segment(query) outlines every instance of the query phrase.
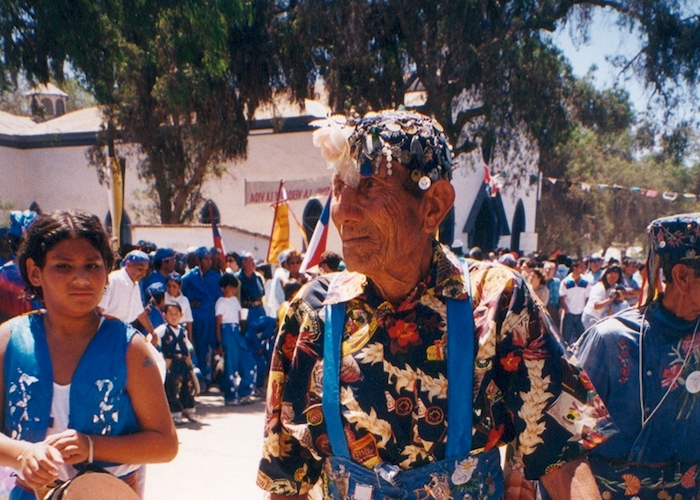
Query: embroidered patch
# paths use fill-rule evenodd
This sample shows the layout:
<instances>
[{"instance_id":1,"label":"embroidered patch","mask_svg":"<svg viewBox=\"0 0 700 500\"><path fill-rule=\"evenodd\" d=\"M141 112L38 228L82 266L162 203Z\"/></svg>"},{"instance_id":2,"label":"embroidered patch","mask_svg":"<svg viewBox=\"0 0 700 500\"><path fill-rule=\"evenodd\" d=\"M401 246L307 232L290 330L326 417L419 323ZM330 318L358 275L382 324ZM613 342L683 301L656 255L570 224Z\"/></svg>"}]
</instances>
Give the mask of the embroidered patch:
<instances>
[{"instance_id":1,"label":"embroidered patch","mask_svg":"<svg viewBox=\"0 0 700 500\"><path fill-rule=\"evenodd\" d=\"M405 416L411 413L413 409L413 402L407 397L399 397L395 402L395 406L397 415L401 416Z\"/></svg>"},{"instance_id":2,"label":"embroidered patch","mask_svg":"<svg viewBox=\"0 0 700 500\"><path fill-rule=\"evenodd\" d=\"M619 371L620 375L618 381L621 385L628 381L630 373L630 365L629 344L627 339L621 338L618 342L618 359L620 363L620 367Z\"/></svg>"},{"instance_id":3,"label":"embroidered patch","mask_svg":"<svg viewBox=\"0 0 700 500\"><path fill-rule=\"evenodd\" d=\"M427 408L425 419L429 425L438 425L443 422L444 418L444 411L440 407L436 406L431 407Z\"/></svg>"},{"instance_id":4,"label":"embroidered patch","mask_svg":"<svg viewBox=\"0 0 700 500\"><path fill-rule=\"evenodd\" d=\"M323 414L320 408L316 408L309 410L306 414L306 419L308 424L312 426L316 426L320 424L323 420Z\"/></svg>"}]
</instances>

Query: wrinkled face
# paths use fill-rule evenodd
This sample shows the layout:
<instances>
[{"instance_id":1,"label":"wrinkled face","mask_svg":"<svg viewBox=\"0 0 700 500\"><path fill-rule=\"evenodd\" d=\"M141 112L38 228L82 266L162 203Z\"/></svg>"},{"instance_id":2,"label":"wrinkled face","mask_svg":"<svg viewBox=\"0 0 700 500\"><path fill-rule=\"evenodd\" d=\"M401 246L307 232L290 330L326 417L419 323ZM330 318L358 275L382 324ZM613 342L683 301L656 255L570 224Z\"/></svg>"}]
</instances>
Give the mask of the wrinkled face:
<instances>
[{"instance_id":1,"label":"wrinkled face","mask_svg":"<svg viewBox=\"0 0 700 500\"><path fill-rule=\"evenodd\" d=\"M43 269L36 266L31 258L27 260L27 274L33 286L41 288L45 305L49 312L57 311L65 315L78 316L93 312L102 298L107 281L107 271L100 252L85 239L80 238L64 240L47 252Z\"/></svg>"},{"instance_id":2,"label":"wrinkled face","mask_svg":"<svg viewBox=\"0 0 700 500\"><path fill-rule=\"evenodd\" d=\"M126 262L125 267L126 271L132 281L137 282L144 278L148 274L149 264L145 262L140 263L132 262Z\"/></svg>"},{"instance_id":3,"label":"wrinkled face","mask_svg":"<svg viewBox=\"0 0 700 500\"><path fill-rule=\"evenodd\" d=\"M361 180L356 188L352 188L343 183L337 175L334 177L332 209L333 221L341 237L343 246L343 256L348 270L362 273L370 277L382 272L389 266L399 267L415 262L419 248L423 248L426 236L423 232L420 214L421 201L404 188L403 182L409 175L405 167L394 162L391 176L387 175L386 162L383 162L377 173Z\"/></svg>"}]
</instances>

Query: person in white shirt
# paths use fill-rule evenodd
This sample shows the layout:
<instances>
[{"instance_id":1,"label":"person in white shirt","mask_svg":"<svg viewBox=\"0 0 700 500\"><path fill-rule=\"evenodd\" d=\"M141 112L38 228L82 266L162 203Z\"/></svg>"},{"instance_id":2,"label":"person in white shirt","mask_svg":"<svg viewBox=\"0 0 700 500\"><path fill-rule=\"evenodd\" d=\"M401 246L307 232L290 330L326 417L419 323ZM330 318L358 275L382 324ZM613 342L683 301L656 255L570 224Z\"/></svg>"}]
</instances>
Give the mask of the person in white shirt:
<instances>
[{"instance_id":1,"label":"person in white shirt","mask_svg":"<svg viewBox=\"0 0 700 500\"><path fill-rule=\"evenodd\" d=\"M621 279L622 271L619 265L611 265L606 268L600 280L591 288L589 297L583 312L582 320L585 330L596 323L601 319L609 314L609 307L620 294L619 290L615 289L617 285L621 284Z\"/></svg>"},{"instance_id":2,"label":"person in white shirt","mask_svg":"<svg viewBox=\"0 0 700 500\"><path fill-rule=\"evenodd\" d=\"M215 305L217 342L224 350L224 375L221 382L220 387L226 405L236 405L253 403L257 401L253 393L255 387L257 374L256 363L249 349L245 338L241 333L240 327L241 315L241 306L236 296L240 282L234 274L224 273L219 282L223 295L217 301ZM239 374L239 381L236 385L235 373Z\"/></svg>"},{"instance_id":3,"label":"person in white shirt","mask_svg":"<svg viewBox=\"0 0 700 500\"><path fill-rule=\"evenodd\" d=\"M186 328L189 342L192 342L192 329L193 317L189 300L185 295L181 293L182 282L182 278L180 274L176 272L171 272L166 278L166 286L165 303L176 303L180 305L182 316L180 323Z\"/></svg>"},{"instance_id":4,"label":"person in white shirt","mask_svg":"<svg viewBox=\"0 0 700 500\"><path fill-rule=\"evenodd\" d=\"M140 288L137 283L147 275L149 267L149 258L147 254L139 250L133 250L126 255L119 270L113 271L109 274L109 281L99 306L102 315L109 318L119 319L127 323L132 323L137 320L150 334L154 334L154 329L143 306Z\"/></svg>"},{"instance_id":5,"label":"person in white shirt","mask_svg":"<svg viewBox=\"0 0 700 500\"><path fill-rule=\"evenodd\" d=\"M564 316L562 326L562 335L565 341L569 344L574 343L583 332L582 314L590 293L591 284L581 275L585 270L585 264L577 259L572 259L571 273L563 279L560 285L560 305L564 312Z\"/></svg>"}]
</instances>

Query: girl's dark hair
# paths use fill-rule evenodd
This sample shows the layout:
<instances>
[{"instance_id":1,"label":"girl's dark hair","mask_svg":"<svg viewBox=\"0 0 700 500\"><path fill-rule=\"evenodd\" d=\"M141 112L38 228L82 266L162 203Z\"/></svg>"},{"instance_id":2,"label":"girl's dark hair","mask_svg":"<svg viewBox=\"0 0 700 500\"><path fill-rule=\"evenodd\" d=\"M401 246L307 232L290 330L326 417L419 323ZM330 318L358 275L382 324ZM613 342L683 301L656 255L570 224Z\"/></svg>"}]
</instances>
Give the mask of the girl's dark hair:
<instances>
[{"instance_id":1,"label":"girl's dark hair","mask_svg":"<svg viewBox=\"0 0 700 500\"><path fill-rule=\"evenodd\" d=\"M108 273L111 270L114 262L114 257L109 238L97 216L78 210L70 210L68 211L56 211L50 214L39 215L29 228L19 252L18 263L21 275L26 284L29 291L39 298L43 298L41 288L33 286L28 277L26 262L29 257L40 268L44 268L46 254L62 241L81 238L87 240L101 255Z\"/></svg>"},{"instance_id":2,"label":"girl's dark hair","mask_svg":"<svg viewBox=\"0 0 700 500\"><path fill-rule=\"evenodd\" d=\"M600 279L605 289L614 288L616 284L621 283L622 271L621 267L615 264L613 265L609 265L605 270L603 274ZM605 276L612 273L618 273L618 278L616 282L609 286L606 279L605 281Z\"/></svg>"}]
</instances>

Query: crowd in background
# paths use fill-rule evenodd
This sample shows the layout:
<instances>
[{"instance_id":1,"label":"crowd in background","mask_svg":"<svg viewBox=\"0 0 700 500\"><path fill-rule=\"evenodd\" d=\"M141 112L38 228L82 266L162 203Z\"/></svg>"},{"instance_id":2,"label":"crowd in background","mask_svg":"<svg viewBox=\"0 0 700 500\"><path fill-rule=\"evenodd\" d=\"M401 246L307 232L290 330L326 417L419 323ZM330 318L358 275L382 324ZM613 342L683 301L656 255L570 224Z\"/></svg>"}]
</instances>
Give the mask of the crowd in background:
<instances>
[{"instance_id":1,"label":"crowd in background","mask_svg":"<svg viewBox=\"0 0 700 500\"><path fill-rule=\"evenodd\" d=\"M465 252L462 241L456 239L451 248L455 254L477 260L495 261L519 271L525 278L540 301L547 309L567 344L573 344L585 330L600 320L637 304L642 284L642 274L645 267L644 263L628 256L622 257L621 261L611 256L606 263L600 254L595 253L583 259L575 258L562 254L551 257L538 254L523 256L506 248L501 248L486 254L478 247L474 247Z\"/></svg>"}]
</instances>

